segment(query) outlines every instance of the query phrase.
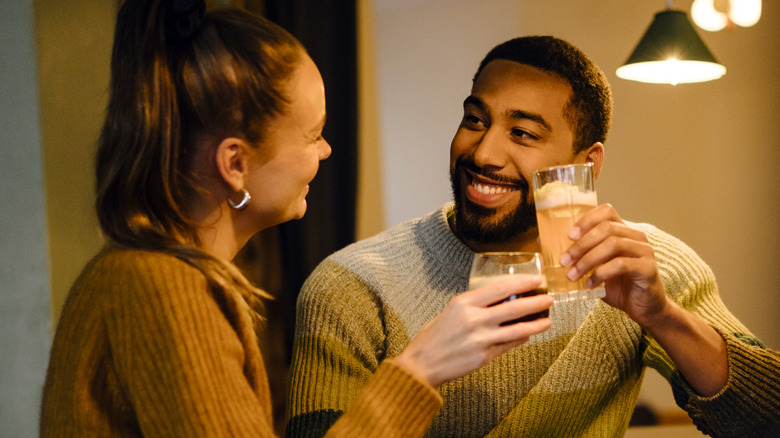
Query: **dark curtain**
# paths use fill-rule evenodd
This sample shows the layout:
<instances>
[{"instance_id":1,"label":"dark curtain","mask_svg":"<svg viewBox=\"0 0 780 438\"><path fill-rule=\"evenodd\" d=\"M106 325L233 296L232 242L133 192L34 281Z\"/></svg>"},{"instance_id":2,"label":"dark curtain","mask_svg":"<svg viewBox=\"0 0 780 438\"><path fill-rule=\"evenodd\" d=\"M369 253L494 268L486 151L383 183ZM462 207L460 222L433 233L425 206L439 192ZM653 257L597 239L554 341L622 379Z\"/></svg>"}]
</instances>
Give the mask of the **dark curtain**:
<instances>
[{"instance_id":1,"label":"dark curtain","mask_svg":"<svg viewBox=\"0 0 780 438\"><path fill-rule=\"evenodd\" d=\"M287 375L291 357L295 320L295 303L301 286L316 265L328 255L354 241L355 232L357 163L357 16L355 0L237 0L230 4L264 16L282 26L301 41L320 70L325 84L327 121L323 134L332 147L332 155L321 164L307 197L308 208L304 218L265 230L253 238L234 260L249 278L276 298L267 304L267 327L260 335L260 342L270 379L277 433L283 430Z\"/></svg>"},{"instance_id":2,"label":"dark curtain","mask_svg":"<svg viewBox=\"0 0 780 438\"><path fill-rule=\"evenodd\" d=\"M318 263L328 255L352 242L355 234L357 159L357 71L356 46L357 24L355 0L265 0L266 17L282 26L301 41L320 70L325 84L327 121L323 134L333 149L330 158L322 162L318 174L310 185L307 214L302 219L280 225L280 245L282 260L282 287L285 298L294 301L304 281ZM292 333L294 329L294 306L289 306L287 318L288 351L291 350Z\"/></svg>"}]
</instances>

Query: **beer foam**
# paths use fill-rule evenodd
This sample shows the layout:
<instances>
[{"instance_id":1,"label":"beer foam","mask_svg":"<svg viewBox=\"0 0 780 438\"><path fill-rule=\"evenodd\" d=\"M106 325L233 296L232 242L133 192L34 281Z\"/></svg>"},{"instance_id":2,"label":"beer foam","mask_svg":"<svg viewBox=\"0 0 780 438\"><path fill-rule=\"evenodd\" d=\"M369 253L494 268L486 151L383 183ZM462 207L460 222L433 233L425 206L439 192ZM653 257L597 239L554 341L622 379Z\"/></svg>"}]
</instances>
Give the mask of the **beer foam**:
<instances>
[{"instance_id":1,"label":"beer foam","mask_svg":"<svg viewBox=\"0 0 780 438\"><path fill-rule=\"evenodd\" d=\"M534 192L535 203L538 210L543 210L562 205L597 205L597 195L595 191L589 192L580 192L579 187L566 184L560 181L555 181L546 184Z\"/></svg>"}]
</instances>

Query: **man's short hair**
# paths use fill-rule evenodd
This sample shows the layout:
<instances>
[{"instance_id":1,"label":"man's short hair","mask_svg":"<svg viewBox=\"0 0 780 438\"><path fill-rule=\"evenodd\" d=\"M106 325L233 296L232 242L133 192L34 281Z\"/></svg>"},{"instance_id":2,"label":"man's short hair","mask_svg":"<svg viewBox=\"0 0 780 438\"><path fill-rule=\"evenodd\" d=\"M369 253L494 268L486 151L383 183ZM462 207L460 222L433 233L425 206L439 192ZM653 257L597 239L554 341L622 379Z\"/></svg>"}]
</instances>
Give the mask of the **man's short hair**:
<instances>
[{"instance_id":1,"label":"man's short hair","mask_svg":"<svg viewBox=\"0 0 780 438\"><path fill-rule=\"evenodd\" d=\"M610 86L603 72L580 50L564 40L551 36L524 36L509 40L494 47L483 59L474 77L474 82L486 65L495 59L504 59L533 67L543 71L555 74L566 80L572 88L572 94L564 110L564 117L572 129L574 136L574 152L578 153L596 142L605 142L611 125L612 99Z\"/></svg>"}]
</instances>

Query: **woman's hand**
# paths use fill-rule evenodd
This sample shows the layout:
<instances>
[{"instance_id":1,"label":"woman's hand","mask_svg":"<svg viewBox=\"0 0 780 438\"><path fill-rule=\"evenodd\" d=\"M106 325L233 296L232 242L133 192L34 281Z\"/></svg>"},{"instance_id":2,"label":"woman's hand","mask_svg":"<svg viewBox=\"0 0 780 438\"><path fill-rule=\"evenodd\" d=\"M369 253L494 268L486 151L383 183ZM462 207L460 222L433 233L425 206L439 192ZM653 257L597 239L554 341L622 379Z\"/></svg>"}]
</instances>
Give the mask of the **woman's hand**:
<instances>
[{"instance_id":1,"label":"woman's hand","mask_svg":"<svg viewBox=\"0 0 780 438\"><path fill-rule=\"evenodd\" d=\"M539 318L531 321L502 325L503 323L546 310L553 304L553 299L547 295L520 298L505 302L501 302L514 294L519 294L530 291L540 286L542 277L534 275L519 275L462 294L451 300L440 314L426 324L402 353L396 358L396 362L420 379L436 387L448 381L468 374L486 364L501 353L527 342L530 336L544 332L552 326L549 318Z\"/></svg>"}]
</instances>

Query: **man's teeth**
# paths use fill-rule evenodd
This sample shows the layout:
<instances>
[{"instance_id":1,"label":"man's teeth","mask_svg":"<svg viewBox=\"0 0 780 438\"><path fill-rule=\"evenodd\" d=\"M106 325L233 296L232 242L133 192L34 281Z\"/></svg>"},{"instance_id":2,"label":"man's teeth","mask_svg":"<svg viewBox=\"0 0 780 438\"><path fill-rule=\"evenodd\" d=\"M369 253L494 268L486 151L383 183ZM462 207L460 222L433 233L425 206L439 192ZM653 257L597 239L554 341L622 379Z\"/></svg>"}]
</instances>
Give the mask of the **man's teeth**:
<instances>
[{"instance_id":1,"label":"man's teeth","mask_svg":"<svg viewBox=\"0 0 780 438\"><path fill-rule=\"evenodd\" d=\"M473 186L475 190L483 194L497 194L510 192L516 190L516 188L509 187L505 186L499 186L483 184L474 181Z\"/></svg>"}]
</instances>

